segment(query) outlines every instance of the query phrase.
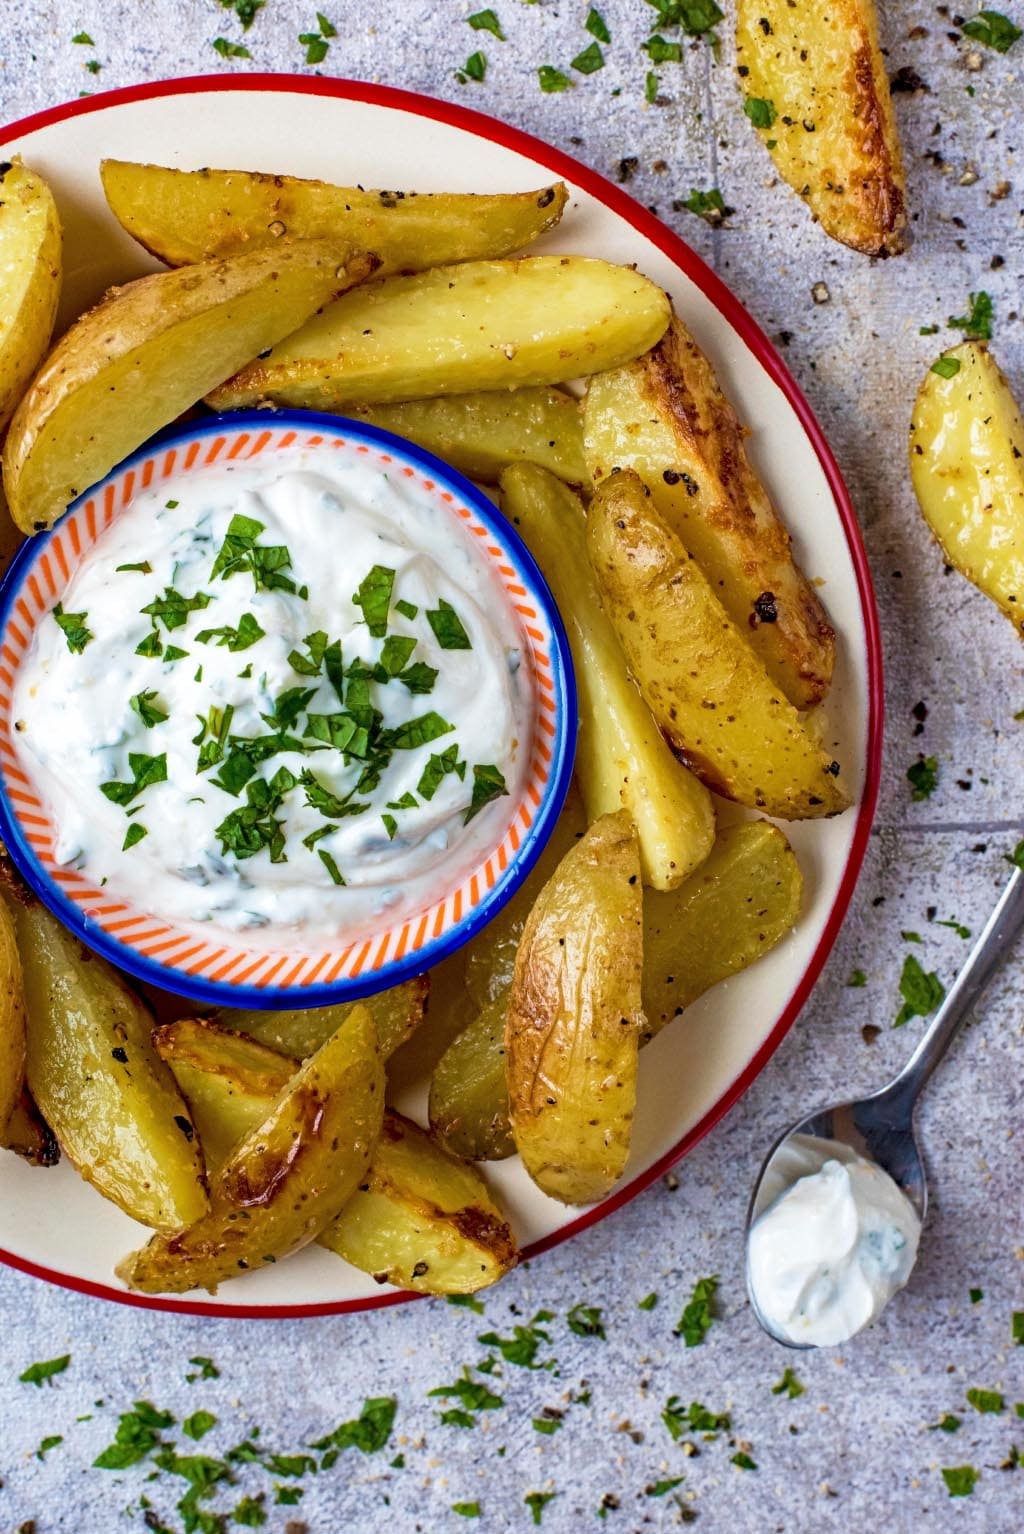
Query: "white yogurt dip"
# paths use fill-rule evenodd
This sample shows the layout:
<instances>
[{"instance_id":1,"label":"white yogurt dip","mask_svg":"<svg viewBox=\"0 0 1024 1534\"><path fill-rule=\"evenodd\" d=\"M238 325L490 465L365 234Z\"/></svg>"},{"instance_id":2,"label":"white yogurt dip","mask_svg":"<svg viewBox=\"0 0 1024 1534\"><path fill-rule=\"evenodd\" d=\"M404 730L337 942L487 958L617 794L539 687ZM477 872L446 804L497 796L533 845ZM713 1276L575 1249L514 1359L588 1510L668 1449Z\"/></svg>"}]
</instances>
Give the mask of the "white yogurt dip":
<instances>
[{"instance_id":1,"label":"white yogurt dip","mask_svg":"<svg viewBox=\"0 0 1024 1534\"><path fill-rule=\"evenodd\" d=\"M907 1283L916 1258L920 1229L918 1212L888 1174L837 1142L799 1136L788 1165L779 1169L780 1192L751 1228L748 1243L748 1280L758 1308L772 1329L792 1342L823 1347L841 1343L875 1320L893 1295Z\"/></svg>"},{"instance_id":2,"label":"white yogurt dip","mask_svg":"<svg viewBox=\"0 0 1024 1534\"><path fill-rule=\"evenodd\" d=\"M29 757L57 828L56 858L164 918L290 936L291 946L413 914L470 873L499 838L525 774L534 703L515 617L485 556L440 505L368 463L311 448L269 465L265 460L193 472L139 495L84 558L58 610L42 619L18 675L13 708L18 748Z\"/></svg>"}]
</instances>

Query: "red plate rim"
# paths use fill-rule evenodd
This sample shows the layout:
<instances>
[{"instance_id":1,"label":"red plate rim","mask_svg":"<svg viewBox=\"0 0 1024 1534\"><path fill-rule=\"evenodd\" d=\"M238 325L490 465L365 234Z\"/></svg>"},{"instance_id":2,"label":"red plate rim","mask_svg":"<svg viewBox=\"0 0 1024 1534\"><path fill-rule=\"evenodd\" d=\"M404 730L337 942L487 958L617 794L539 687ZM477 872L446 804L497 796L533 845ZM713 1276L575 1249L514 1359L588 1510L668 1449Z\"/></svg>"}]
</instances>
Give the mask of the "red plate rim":
<instances>
[{"instance_id":1,"label":"red plate rim","mask_svg":"<svg viewBox=\"0 0 1024 1534\"><path fill-rule=\"evenodd\" d=\"M837 895L817 946L776 1025L751 1060L709 1112L650 1167L564 1227L523 1249L524 1258L534 1258L620 1209L685 1156L727 1113L760 1073L797 1018L829 954L849 906L868 843L880 786L884 706L881 635L869 565L853 505L830 447L801 390L761 329L722 281L686 243L620 187L535 136L480 111L399 88L354 80L256 72L244 75L216 74L144 83L113 90L39 111L0 130L0 146L60 121L123 104L169 96L228 91L274 91L353 100L440 121L527 156L613 210L666 255L712 301L792 406L815 452L837 506L854 568L866 637L868 718L864 783L853 837ZM0 1248L0 1263L83 1294L145 1309L237 1319L277 1319L343 1314L385 1307L424 1297L403 1291L356 1300L274 1306L236 1305L138 1295L46 1268Z\"/></svg>"}]
</instances>

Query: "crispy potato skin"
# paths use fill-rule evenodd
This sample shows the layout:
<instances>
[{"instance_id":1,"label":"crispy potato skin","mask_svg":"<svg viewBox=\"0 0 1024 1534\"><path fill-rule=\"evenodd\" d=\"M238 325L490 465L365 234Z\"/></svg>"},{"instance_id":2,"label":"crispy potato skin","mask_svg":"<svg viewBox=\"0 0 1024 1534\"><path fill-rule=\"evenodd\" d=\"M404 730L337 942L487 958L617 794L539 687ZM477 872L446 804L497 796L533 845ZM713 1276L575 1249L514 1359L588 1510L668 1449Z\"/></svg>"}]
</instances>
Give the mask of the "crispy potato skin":
<instances>
[{"instance_id":1,"label":"crispy potato skin","mask_svg":"<svg viewBox=\"0 0 1024 1534\"><path fill-rule=\"evenodd\" d=\"M329 238L353 250L373 251L381 261L382 275L471 259L502 258L528 245L559 222L568 197L564 183L517 194L422 194L340 187L316 180L252 172L209 169L186 171L108 159L101 162L100 173L109 206L127 232L155 256L174 267L258 248L276 248L294 239Z\"/></svg>"},{"instance_id":2,"label":"crispy potato skin","mask_svg":"<svg viewBox=\"0 0 1024 1534\"><path fill-rule=\"evenodd\" d=\"M116 1271L129 1288L149 1293L181 1293L197 1287L208 1288L286 1256L312 1241L343 1207L367 1172L379 1134L383 1115L384 1077L373 1019L367 1007L356 1007L343 1024L288 1082L261 1123L240 1142L211 1179L209 1214L181 1231L155 1236L147 1246L124 1260Z\"/></svg>"},{"instance_id":3,"label":"crispy potato skin","mask_svg":"<svg viewBox=\"0 0 1024 1534\"><path fill-rule=\"evenodd\" d=\"M635 829L626 811L600 819L562 861L531 911L518 949L506 1020L506 1062L513 1136L528 1173L545 1193L566 1203L588 1204L604 1196L622 1175L628 1155L636 1092L637 1055L643 1019L641 1008L642 917L639 851Z\"/></svg>"},{"instance_id":4,"label":"crispy potato skin","mask_svg":"<svg viewBox=\"0 0 1024 1534\"><path fill-rule=\"evenodd\" d=\"M815 0L736 0L737 61L744 98L771 102L776 115L770 127L760 130L781 175L805 201L828 235L868 255L895 255L905 250L907 225L906 188L900 146L884 60L879 45L875 0L835 0L825 8Z\"/></svg>"},{"instance_id":5,"label":"crispy potato skin","mask_svg":"<svg viewBox=\"0 0 1024 1534\"><path fill-rule=\"evenodd\" d=\"M556 384L625 362L655 344L668 324L670 309L666 294L636 271L596 259L564 256L535 256L516 260L468 262L370 283L360 295L348 294L207 396L214 409L236 408L265 400L331 411L350 406L397 402L453 394Z\"/></svg>"},{"instance_id":6,"label":"crispy potato skin","mask_svg":"<svg viewBox=\"0 0 1024 1534\"><path fill-rule=\"evenodd\" d=\"M668 893L644 892L643 1045L712 986L747 968L779 943L798 921L803 897L803 877L795 855L780 828L759 820L722 828L708 861L680 889Z\"/></svg>"},{"instance_id":7,"label":"crispy potato skin","mask_svg":"<svg viewBox=\"0 0 1024 1534\"><path fill-rule=\"evenodd\" d=\"M311 241L272 251L255 251L185 269L152 275L115 289L70 327L39 370L13 416L3 452L3 481L13 520L27 534L50 526L73 500L156 431L170 422L255 354L286 336L326 302L366 277L375 267L372 257L348 258L328 242Z\"/></svg>"},{"instance_id":8,"label":"crispy potato skin","mask_svg":"<svg viewBox=\"0 0 1024 1534\"><path fill-rule=\"evenodd\" d=\"M969 341L943 354L960 365L952 377L944 378L930 370L924 377L916 399L910 431L910 464L912 481L924 517L941 546L945 559L1001 607L1019 633L1024 629L1024 421L1008 384L987 346Z\"/></svg>"},{"instance_id":9,"label":"crispy potato skin","mask_svg":"<svg viewBox=\"0 0 1024 1534\"><path fill-rule=\"evenodd\" d=\"M320 1048L351 1012L356 1003L343 1003L338 1005L276 1012L223 1009L217 1014L217 1021L223 1028L247 1034L272 1049L297 1059L305 1059ZM412 1036L423 1020L429 988L429 979L426 974L374 995L372 1001L372 1013L378 1033L382 1058L386 1060Z\"/></svg>"},{"instance_id":10,"label":"crispy potato skin","mask_svg":"<svg viewBox=\"0 0 1024 1534\"><path fill-rule=\"evenodd\" d=\"M715 792L783 819L815 818L841 812L849 802L828 756L811 740L797 711L771 683L762 665L721 606L705 577L658 514L651 497L635 473L625 470L599 483L588 516L588 546L602 596L623 645L627 662L672 750Z\"/></svg>"},{"instance_id":11,"label":"crispy potato skin","mask_svg":"<svg viewBox=\"0 0 1024 1534\"><path fill-rule=\"evenodd\" d=\"M0 437L45 353L52 334L61 288L62 266L62 231L53 195L44 180L16 159L0 175Z\"/></svg>"},{"instance_id":12,"label":"crispy potato skin","mask_svg":"<svg viewBox=\"0 0 1024 1534\"><path fill-rule=\"evenodd\" d=\"M24 977L27 1014L27 1082L33 1098L67 1157L83 1177L132 1217L159 1230L173 1230L200 1218L207 1206L203 1163L186 1105L170 1073L151 1045L152 1018L147 1009L105 961L83 948L43 906L36 903L17 909L16 924Z\"/></svg>"},{"instance_id":13,"label":"crispy potato skin","mask_svg":"<svg viewBox=\"0 0 1024 1534\"><path fill-rule=\"evenodd\" d=\"M585 407L585 448L593 479L600 480L617 468L634 468L650 491L657 510L701 568L728 613L761 660L774 684L801 710L817 704L827 693L834 669L835 635L821 602L793 558L790 537L746 456L744 431L709 362L679 319L675 317L664 337L649 353L616 371L590 379Z\"/></svg>"},{"instance_id":14,"label":"crispy potato skin","mask_svg":"<svg viewBox=\"0 0 1024 1534\"><path fill-rule=\"evenodd\" d=\"M14 917L4 902L0 899L0 1143L22 1091L25 1069L26 1047L26 1012L23 976L16 938Z\"/></svg>"}]
</instances>

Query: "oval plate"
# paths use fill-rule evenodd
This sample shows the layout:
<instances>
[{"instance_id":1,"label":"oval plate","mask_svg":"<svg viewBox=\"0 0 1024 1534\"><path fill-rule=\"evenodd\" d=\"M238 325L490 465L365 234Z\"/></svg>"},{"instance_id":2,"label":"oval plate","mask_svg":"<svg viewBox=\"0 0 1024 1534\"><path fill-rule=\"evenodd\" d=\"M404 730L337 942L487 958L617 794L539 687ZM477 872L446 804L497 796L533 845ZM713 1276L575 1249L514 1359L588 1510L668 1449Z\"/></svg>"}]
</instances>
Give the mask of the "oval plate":
<instances>
[{"instance_id":1,"label":"oval plate","mask_svg":"<svg viewBox=\"0 0 1024 1534\"><path fill-rule=\"evenodd\" d=\"M685 1022L663 1031L641 1057L640 1094L627 1179L607 1200L582 1212L559 1205L538 1192L515 1159L488 1169L527 1255L534 1255L610 1214L680 1159L738 1100L786 1035L821 970L848 907L870 831L879 780L882 720L881 645L868 565L851 504L831 452L804 398L762 332L717 276L673 233L619 188L542 142L480 113L414 94L359 82L254 74L146 84L55 107L0 132L3 156L18 152L49 180L58 199L66 237L65 324L112 283L156 268L107 211L99 180L99 160L106 155L193 169L205 165L313 176L343 184L457 191L519 191L564 178L572 196L561 225L536 248L592 255L637 266L667 290L750 430L750 455L793 531L796 556L809 576L818 579L838 636L838 666L828 707L828 736L856 798L855 808L837 819L786 826L806 876L806 907L798 930L752 970L715 989L689 1010ZM127 1295L112 1277L114 1263L146 1234L85 1184L66 1163L44 1173L0 1156L0 1261L93 1295L179 1312L272 1317L349 1311L406 1300L317 1247L223 1287L217 1296L162 1299Z\"/></svg>"}]
</instances>

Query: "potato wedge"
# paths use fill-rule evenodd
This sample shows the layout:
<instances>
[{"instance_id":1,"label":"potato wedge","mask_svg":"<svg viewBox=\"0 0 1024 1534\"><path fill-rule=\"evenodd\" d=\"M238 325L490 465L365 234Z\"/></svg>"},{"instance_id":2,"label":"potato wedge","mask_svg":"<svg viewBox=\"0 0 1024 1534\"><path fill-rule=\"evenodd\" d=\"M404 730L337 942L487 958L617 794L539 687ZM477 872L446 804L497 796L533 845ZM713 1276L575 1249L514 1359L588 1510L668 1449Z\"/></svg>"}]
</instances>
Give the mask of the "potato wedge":
<instances>
[{"instance_id":1,"label":"potato wedge","mask_svg":"<svg viewBox=\"0 0 1024 1534\"><path fill-rule=\"evenodd\" d=\"M773 948L796 925L802 904L803 878L797 859L781 830L762 820L723 828L707 861L683 887L668 893L647 891L644 898L644 955L642 992L645 1021L642 1045L711 987L743 970Z\"/></svg>"},{"instance_id":2,"label":"potato wedge","mask_svg":"<svg viewBox=\"0 0 1024 1534\"><path fill-rule=\"evenodd\" d=\"M346 1019L357 1003L343 1003L330 1006L282 1011L269 1011L224 1009L217 1014L217 1022L224 1028L246 1034L273 1049L296 1059L304 1059L318 1050ZM378 1032L381 1055L385 1061L410 1038L423 1020L430 980L424 975L373 995L369 1003Z\"/></svg>"},{"instance_id":3,"label":"potato wedge","mask_svg":"<svg viewBox=\"0 0 1024 1534\"><path fill-rule=\"evenodd\" d=\"M725 609L763 663L771 680L798 709L819 703L828 691L834 667L834 632L815 591L793 560L790 537L746 456L743 430L709 363L677 317L656 348L625 367L590 379L584 410L585 449L593 479L600 480L617 468L634 469L650 490L656 509L703 571Z\"/></svg>"},{"instance_id":4,"label":"potato wedge","mask_svg":"<svg viewBox=\"0 0 1024 1534\"><path fill-rule=\"evenodd\" d=\"M449 1044L467 1025L475 1015L477 1009L466 987L465 969L467 948L456 951L421 978L428 986L423 1026L417 1028L409 1040L387 1059L387 1070L389 1101L395 1094L417 1087L431 1072Z\"/></svg>"},{"instance_id":5,"label":"potato wedge","mask_svg":"<svg viewBox=\"0 0 1024 1534\"><path fill-rule=\"evenodd\" d=\"M389 405L361 406L350 409L347 414L398 434L437 455L473 480L496 484L503 470L512 463L533 462L570 484L581 485L589 477L583 453L581 413L576 399L555 388L524 388L511 391L448 396Z\"/></svg>"},{"instance_id":6,"label":"potato wedge","mask_svg":"<svg viewBox=\"0 0 1024 1534\"><path fill-rule=\"evenodd\" d=\"M101 161L100 174L109 206L127 232L167 265L178 266L261 247L277 247L292 239L329 238L353 251L374 251L386 272L412 271L465 260L504 257L522 249L559 222L568 197L564 183L518 194L421 194L336 186L316 180L241 171L206 169L186 171L109 159Z\"/></svg>"},{"instance_id":7,"label":"potato wedge","mask_svg":"<svg viewBox=\"0 0 1024 1534\"><path fill-rule=\"evenodd\" d=\"M584 257L544 256L505 261L479 261L384 279L343 298L207 396L215 410L251 405L263 399L323 410L471 392L556 384L628 361L659 340L669 321L669 303L663 291L632 269Z\"/></svg>"},{"instance_id":8,"label":"potato wedge","mask_svg":"<svg viewBox=\"0 0 1024 1534\"><path fill-rule=\"evenodd\" d=\"M530 913L518 950L506 1021L506 1064L513 1137L529 1175L545 1193L568 1204L592 1203L607 1194L622 1175L627 1161L636 1094L637 1059L641 1026L642 910L638 840L628 812L621 811L598 820L562 861Z\"/></svg>"},{"instance_id":9,"label":"potato wedge","mask_svg":"<svg viewBox=\"0 0 1024 1534\"><path fill-rule=\"evenodd\" d=\"M599 483L587 518L588 546L602 597L643 694L671 748L711 790L785 820L818 817L839 813L850 803L836 776L838 766L812 739L795 707L772 685L763 666L718 601L708 581L657 512L647 489L632 471L624 470Z\"/></svg>"},{"instance_id":10,"label":"potato wedge","mask_svg":"<svg viewBox=\"0 0 1024 1534\"><path fill-rule=\"evenodd\" d=\"M17 161L0 164L0 437L49 346L60 296L62 239L59 217L51 191L42 178Z\"/></svg>"},{"instance_id":11,"label":"potato wedge","mask_svg":"<svg viewBox=\"0 0 1024 1534\"><path fill-rule=\"evenodd\" d=\"M37 903L18 909L15 921L24 977L27 1018L27 1079L31 1094L70 1162L98 1191L142 1223L166 1232L190 1224L205 1214L207 1201L201 1154L185 1102L151 1042L152 1016L106 962L81 946L46 908Z\"/></svg>"},{"instance_id":12,"label":"potato wedge","mask_svg":"<svg viewBox=\"0 0 1024 1534\"><path fill-rule=\"evenodd\" d=\"M736 0L736 61L748 117L760 131L780 175L803 199L828 236L868 255L894 255L905 249L907 223L905 174L885 63L879 44L875 0L835 0L827 6L783 0Z\"/></svg>"},{"instance_id":13,"label":"potato wedge","mask_svg":"<svg viewBox=\"0 0 1024 1534\"><path fill-rule=\"evenodd\" d=\"M19 548L24 541L25 534L13 523L3 490L2 481L0 481L0 577L4 573Z\"/></svg>"},{"instance_id":14,"label":"potato wedge","mask_svg":"<svg viewBox=\"0 0 1024 1534\"><path fill-rule=\"evenodd\" d=\"M22 1093L25 1071L26 1047L26 1014L23 973L16 938L14 916L5 903L0 900L0 1143L11 1115Z\"/></svg>"},{"instance_id":15,"label":"potato wedge","mask_svg":"<svg viewBox=\"0 0 1024 1534\"><path fill-rule=\"evenodd\" d=\"M505 1033L508 999L507 991L486 1004L465 1030L451 1043L438 1062L430 1081L429 1114L431 1128L451 1153L472 1161L506 1159L517 1150L511 1131L509 1093L506 1066Z\"/></svg>"},{"instance_id":16,"label":"potato wedge","mask_svg":"<svg viewBox=\"0 0 1024 1534\"><path fill-rule=\"evenodd\" d=\"M160 273L114 289L66 332L37 374L11 421L3 456L3 481L13 520L28 534L50 526L72 501L157 430L166 425L244 363L288 334L331 299L365 278L374 267L372 257L348 258L329 242L311 241L272 251L256 251L174 272Z\"/></svg>"},{"instance_id":17,"label":"potato wedge","mask_svg":"<svg viewBox=\"0 0 1024 1534\"><path fill-rule=\"evenodd\" d=\"M919 389L910 429L911 476L922 514L941 545L944 557L1003 610L1020 632L1024 627L1024 423L1007 381L986 346L970 340L942 355L943 374L930 368Z\"/></svg>"},{"instance_id":18,"label":"potato wedge","mask_svg":"<svg viewBox=\"0 0 1024 1534\"><path fill-rule=\"evenodd\" d=\"M379 1280L426 1293L463 1293L494 1282L519 1259L512 1232L477 1171L451 1158L433 1137L401 1115L387 1110L370 1169L338 1217L318 1237L319 1243ZM192 1110L212 1175L225 1163L238 1141L262 1123L275 1099L295 1071L293 1063L252 1040L200 1022L186 1020L157 1030L155 1044L172 1068Z\"/></svg>"},{"instance_id":19,"label":"potato wedge","mask_svg":"<svg viewBox=\"0 0 1024 1534\"><path fill-rule=\"evenodd\" d=\"M184 1230L154 1236L146 1247L130 1255L116 1269L127 1287L147 1293L181 1292L200 1287L214 1289L219 1283L282 1258L308 1244L335 1217L365 1177L379 1136L383 1112L384 1078L373 1020L368 1008L358 1005L318 1052L307 1061L281 1091L263 1122L240 1142L210 1181L210 1212Z\"/></svg>"},{"instance_id":20,"label":"potato wedge","mask_svg":"<svg viewBox=\"0 0 1024 1534\"><path fill-rule=\"evenodd\" d=\"M0 1135L0 1148L12 1151L30 1164L37 1167L50 1167L59 1163L60 1150L55 1136L43 1119L27 1088L23 1089L8 1119L6 1127Z\"/></svg>"},{"instance_id":21,"label":"potato wedge","mask_svg":"<svg viewBox=\"0 0 1024 1534\"><path fill-rule=\"evenodd\" d=\"M583 506L577 496L539 467L525 463L508 470L501 479L503 507L536 558L556 600L571 642L579 704L579 729L575 766L590 822L623 808L629 811L637 830L644 883L660 889L673 889L698 867L712 848L716 829L710 792L673 757L628 671L619 640L603 606L588 558Z\"/></svg>"}]
</instances>

